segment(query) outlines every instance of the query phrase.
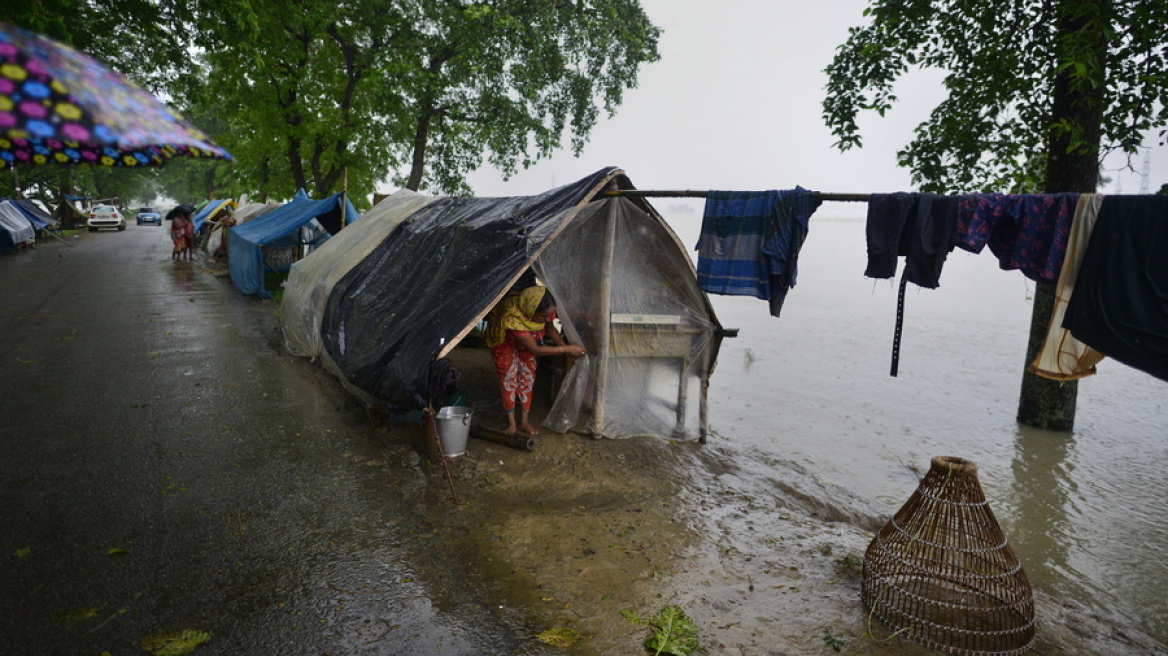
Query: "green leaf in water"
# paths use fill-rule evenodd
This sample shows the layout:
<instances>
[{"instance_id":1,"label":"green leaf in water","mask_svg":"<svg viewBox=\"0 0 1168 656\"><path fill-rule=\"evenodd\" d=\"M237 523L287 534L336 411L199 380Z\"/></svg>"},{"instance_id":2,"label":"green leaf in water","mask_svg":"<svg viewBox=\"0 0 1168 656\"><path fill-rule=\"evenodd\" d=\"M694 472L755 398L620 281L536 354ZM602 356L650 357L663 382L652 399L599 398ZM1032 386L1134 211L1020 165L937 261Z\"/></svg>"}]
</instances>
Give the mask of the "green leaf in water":
<instances>
[{"instance_id":1,"label":"green leaf in water","mask_svg":"<svg viewBox=\"0 0 1168 656\"><path fill-rule=\"evenodd\" d=\"M183 630L159 632L139 639L139 644L142 650L155 656L182 656L190 653L199 645L211 638L211 632L195 629L183 629Z\"/></svg>"},{"instance_id":2,"label":"green leaf in water","mask_svg":"<svg viewBox=\"0 0 1168 656\"><path fill-rule=\"evenodd\" d=\"M545 643L555 647L570 647L580 640L582 636L577 632L569 628L557 627L542 632L537 635L538 639Z\"/></svg>"},{"instance_id":3,"label":"green leaf in water","mask_svg":"<svg viewBox=\"0 0 1168 656\"><path fill-rule=\"evenodd\" d=\"M679 606L673 605L664 608L654 616L645 621L632 611L621 611L621 615L638 625L649 626L654 634L644 642L646 648L652 650L656 656L664 653L676 656L688 656L698 649L698 627L684 612Z\"/></svg>"},{"instance_id":4,"label":"green leaf in water","mask_svg":"<svg viewBox=\"0 0 1168 656\"><path fill-rule=\"evenodd\" d=\"M112 548L107 551L106 555L113 556L128 554L129 552L128 550L120 548Z\"/></svg>"},{"instance_id":5,"label":"green leaf in water","mask_svg":"<svg viewBox=\"0 0 1168 656\"><path fill-rule=\"evenodd\" d=\"M78 607L62 613L57 614L53 618L54 624L69 625L75 624L84 620L96 617L101 608L93 607Z\"/></svg>"},{"instance_id":6,"label":"green leaf in water","mask_svg":"<svg viewBox=\"0 0 1168 656\"><path fill-rule=\"evenodd\" d=\"M19 558L29 555L31 553L31 549L27 547L18 549L14 553L14 555Z\"/></svg>"}]
</instances>

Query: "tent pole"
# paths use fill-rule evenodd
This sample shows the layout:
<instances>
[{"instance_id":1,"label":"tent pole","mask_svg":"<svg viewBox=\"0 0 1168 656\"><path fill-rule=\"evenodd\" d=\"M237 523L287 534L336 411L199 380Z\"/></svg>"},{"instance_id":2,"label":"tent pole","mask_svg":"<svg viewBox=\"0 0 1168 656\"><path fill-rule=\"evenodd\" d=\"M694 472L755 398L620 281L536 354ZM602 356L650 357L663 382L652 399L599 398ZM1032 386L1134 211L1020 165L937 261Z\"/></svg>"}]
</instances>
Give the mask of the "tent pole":
<instances>
[{"instance_id":1,"label":"tent pole","mask_svg":"<svg viewBox=\"0 0 1168 656\"><path fill-rule=\"evenodd\" d=\"M643 197L707 197L710 192L702 190L616 190L601 192L602 196ZM811 192L816 198L826 201L853 202L866 202L870 200L871 194L843 193Z\"/></svg>"},{"instance_id":2,"label":"tent pole","mask_svg":"<svg viewBox=\"0 0 1168 656\"><path fill-rule=\"evenodd\" d=\"M611 348L611 282L617 219L614 205L610 205L606 218L606 232L600 269L601 277L599 283L600 305L599 309L600 329L597 335L597 368L593 407L592 433L594 438L603 437L605 421L605 413L604 409L608 368Z\"/></svg>"}]
</instances>

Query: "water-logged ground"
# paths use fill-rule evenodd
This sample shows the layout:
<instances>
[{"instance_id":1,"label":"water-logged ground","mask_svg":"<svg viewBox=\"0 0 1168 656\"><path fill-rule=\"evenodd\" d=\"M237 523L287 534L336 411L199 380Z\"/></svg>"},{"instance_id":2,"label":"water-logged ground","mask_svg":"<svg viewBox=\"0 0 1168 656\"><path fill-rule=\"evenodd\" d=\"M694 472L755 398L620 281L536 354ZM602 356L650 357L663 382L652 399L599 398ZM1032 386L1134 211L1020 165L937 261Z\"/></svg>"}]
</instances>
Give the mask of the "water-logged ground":
<instances>
[{"instance_id":1,"label":"water-logged ground","mask_svg":"<svg viewBox=\"0 0 1168 656\"><path fill-rule=\"evenodd\" d=\"M472 439L467 454L452 460L453 491L440 470L417 455L421 426L367 413L325 373L282 352L273 303L240 298L210 264L172 264L160 231L132 226L127 232L83 235L74 249L45 244L33 254L0 261L4 279L31 281L0 292L0 340L19 365L0 368L14 419L0 429L0 508L7 519L0 537L5 559L0 607L5 647L17 653L136 653L138 640L155 632L191 628L213 633L197 653L538 654L641 654L648 630L626 620L621 610L647 616L676 603L697 622L704 654L835 653L925 653L914 646L871 638L859 600L857 565L873 529L884 520L881 503L834 484L798 459L742 443L736 430L723 429L707 446L653 440L597 441L577 435L542 435L533 453ZM1159 653L1163 647L1137 632L1043 597L1039 649L1044 654ZM483 350L457 349L479 419L492 419L493 376ZM534 636L550 629L574 629L582 638L570 648L547 647Z\"/></svg>"}]
</instances>

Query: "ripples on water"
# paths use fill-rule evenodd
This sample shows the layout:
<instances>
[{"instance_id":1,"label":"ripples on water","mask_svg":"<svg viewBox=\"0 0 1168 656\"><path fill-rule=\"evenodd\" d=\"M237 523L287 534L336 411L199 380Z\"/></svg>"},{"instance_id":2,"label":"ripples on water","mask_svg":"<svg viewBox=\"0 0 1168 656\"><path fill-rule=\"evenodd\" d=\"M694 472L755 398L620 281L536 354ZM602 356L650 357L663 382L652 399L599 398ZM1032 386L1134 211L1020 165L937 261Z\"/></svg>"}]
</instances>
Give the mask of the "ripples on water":
<instances>
[{"instance_id":1,"label":"ripples on water","mask_svg":"<svg viewBox=\"0 0 1168 656\"><path fill-rule=\"evenodd\" d=\"M1080 382L1076 426L1072 435L1019 427L1015 419L1035 285L1017 271L1001 271L988 249L978 256L955 250L945 265L939 290L908 287L899 376L888 376L896 308L896 284L864 278L866 252L863 221L827 219L828 206L815 217L800 257L798 285L790 292L780 319L769 317L767 303L744 297L711 296L723 325L741 329L739 338L725 340L711 385L711 428L729 443L795 461L822 478L880 502L891 515L909 496L934 455L954 455L976 461L988 500L1034 583L1050 593L1132 620L1161 641L1168 640L1168 496L1168 467L1168 384L1110 359L1099 364L1099 373ZM701 214L668 218L688 247L696 243ZM764 465L743 462L763 475Z\"/></svg>"}]
</instances>

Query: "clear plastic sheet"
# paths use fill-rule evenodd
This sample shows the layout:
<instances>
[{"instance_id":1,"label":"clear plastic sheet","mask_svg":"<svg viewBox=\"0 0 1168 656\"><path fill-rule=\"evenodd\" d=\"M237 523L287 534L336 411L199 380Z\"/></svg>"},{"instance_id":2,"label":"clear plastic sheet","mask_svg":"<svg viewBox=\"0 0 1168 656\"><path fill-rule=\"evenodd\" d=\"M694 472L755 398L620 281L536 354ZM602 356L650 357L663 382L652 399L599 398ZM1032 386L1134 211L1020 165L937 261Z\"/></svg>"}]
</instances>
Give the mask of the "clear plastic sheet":
<instances>
[{"instance_id":1,"label":"clear plastic sheet","mask_svg":"<svg viewBox=\"0 0 1168 656\"><path fill-rule=\"evenodd\" d=\"M574 429L615 438L645 435L690 439L701 437L702 388L712 368L720 329L704 294L698 289L693 267L678 239L661 219L630 199L617 198L591 203L543 251L533 267L556 297L565 336L572 342L582 344L591 354L572 365L545 425L562 433Z\"/></svg>"}]
</instances>

